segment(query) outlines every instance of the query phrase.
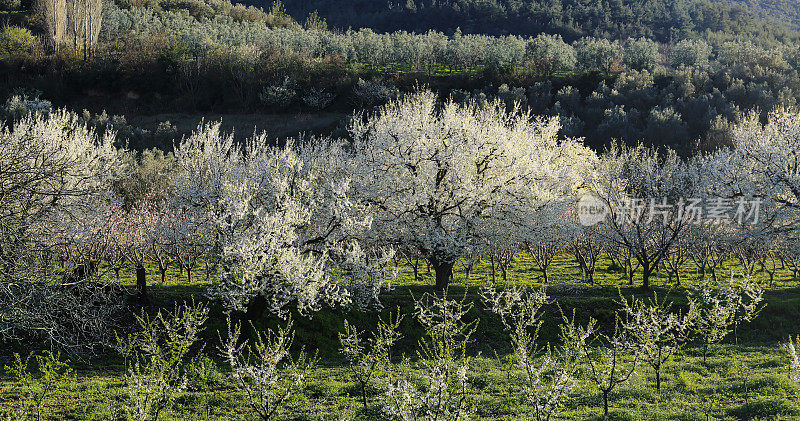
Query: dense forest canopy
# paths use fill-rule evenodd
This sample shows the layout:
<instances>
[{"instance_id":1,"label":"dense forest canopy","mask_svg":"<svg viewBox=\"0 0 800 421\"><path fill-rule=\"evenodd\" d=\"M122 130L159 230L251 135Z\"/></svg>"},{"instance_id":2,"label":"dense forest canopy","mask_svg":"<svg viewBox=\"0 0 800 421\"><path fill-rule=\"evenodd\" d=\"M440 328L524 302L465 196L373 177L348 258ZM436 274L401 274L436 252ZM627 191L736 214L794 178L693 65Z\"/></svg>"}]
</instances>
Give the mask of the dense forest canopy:
<instances>
[{"instance_id":1,"label":"dense forest canopy","mask_svg":"<svg viewBox=\"0 0 800 421\"><path fill-rule=\"evenodd\" d=\"M380 31L410 30L420 32L432 29L450 33L458 28L465 33L534 35L543 32L560 34L569 41L585 36L606 37L620 39L631 37L649 37L664 42L680 39L692 34L708 32L736 35L745 35L749 38L782 38L788 36L786 26L797 26L800 7L793 1L767 0L716 1L712 0L374 0L345 0L333 2L325 0L289 0L285 2L288 13L296 17L306 16L316 11L332 25L339 28L368 27ZM254 4L267 7L270 0L251 0Z\"/></svg>"},{"instance_id":2,"label":"dense forest canopy","mask_svg":"<svg viewBox=\"0 0 800 421\"><path fill-rule=\"evenodd\" d=\"M762 16L770 16L786 23L795 28L800 27L800 3L793 0L732 0L737 3L742 4Z\"/></svg>"}]
</instances>

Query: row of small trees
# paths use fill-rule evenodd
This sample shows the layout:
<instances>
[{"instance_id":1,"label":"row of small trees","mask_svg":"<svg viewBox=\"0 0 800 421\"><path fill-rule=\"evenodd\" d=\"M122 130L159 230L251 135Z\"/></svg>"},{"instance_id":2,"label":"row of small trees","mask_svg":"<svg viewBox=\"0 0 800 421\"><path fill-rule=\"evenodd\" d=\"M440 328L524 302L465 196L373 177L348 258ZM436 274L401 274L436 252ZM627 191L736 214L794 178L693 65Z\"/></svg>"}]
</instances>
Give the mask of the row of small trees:
<instances>
[{"instance_id":1,"label":"row of small trees","mask_svg":"<svg viewBox=\"0 0 800 421\"><path fill-rule=\"evenodd\" d=\"M793 62L797 52L787 47L766 48L750 42L686 39L667 46L646 38L632 38L622 41L587 37L568 44L560 35L542 34L532 37L463 34L459 31L450 36L434 30L419 34L402 31L380 33L367 29L338 32L298 26L272 27L261 22L234 21L224 16L198 20L187 14L133 8L125 11L109 4L102 36L111 40L129 34L139 36L146 34L171 33L179 37L198 59L210 50L220 47L231 48L245 61L252 60L253 51L301 51L316 58L337 57L347 63L362 63L374 69L384 66L409 68L428 73L444 70L463 71L482 66L501 69L528 66L536 75L549 77L558 72L612 72L625 67L636 70L652 70L662 64L705 68L715 62L728 66L746 63L762 67L783 66Z\"/></svg>"},{"instance_id":2,"label":"row of small trees","mask_svg":"<svg viewBox=\"0 0 800 421\"><path fill-rule=\"evenodd\" d=\"M734 278L720 283L704 283L690 290L688 309L680 310L662 296L645 299L620 296L612 325L600 326L595 318L581 324L576 316L562 313L558 339L548 342L539 337L540 329L547 315L557 305L542 289L485 287L480 293L485 308L498 317L508 334L511 355L502 361L509 383L531 412L524 414L538 421L548 420L562 411L579 385L591 384L602 397L604 415L609 415L609 395L626 382L638 367L645 366L654 372L656 390L661 391L663 369L691 340L702 345L704 365L710 347L732 334L738 324L752 320L762 307L762 289L749 278ZM397 314L379 322L373 332L362 332L345 321L339 340L350 378L357 384L364 409L376 404L390 420L469 419L472 411L469 374L475 356L468 352L479 321L467 317L474 304L466 298L454 298L445 294L426 294L414 303L413 318L426 332L417 345L417 353L399 358L394 353L403 317ZM185 304L152 317L145 314L136 317L140 331L118 340L118 348L126 360L125 380L127 396L124 411L139 420L156 420L186 388L191 377L195 391L203 392L214 369L211 361L205 369L195 366L204 360L192 356L209 311L205 305ZM273 331L254 330L250 341L243 336L242 325L229 319L227 332L219 332L220 344L215 352L231 367L231 380L246 397L251 412L263 420L279 419L291 395L300 391L309 383L317 359L292 349L294 334L292 321ZM29 362L17 356L17 363L8 370L27 388L36 410L40 413L51 390L69 374L69 367L50 353L38 358L41 378L28 371ZM792 380L797 378L797 354L792 341L785 346L790 356Z\"/></svg>"}]
</instances>

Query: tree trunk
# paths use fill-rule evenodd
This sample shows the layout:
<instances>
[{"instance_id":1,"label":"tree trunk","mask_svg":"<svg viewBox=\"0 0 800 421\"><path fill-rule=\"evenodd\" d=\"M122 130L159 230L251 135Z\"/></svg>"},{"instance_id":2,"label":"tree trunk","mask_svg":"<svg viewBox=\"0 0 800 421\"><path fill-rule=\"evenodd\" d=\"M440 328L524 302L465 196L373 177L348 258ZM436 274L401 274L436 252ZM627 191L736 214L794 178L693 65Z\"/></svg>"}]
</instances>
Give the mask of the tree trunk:
<instances>
[{"instance_id":1,"label":"tree trunk","mask_svg":"<svg viewBox=\"0 0 800 421\"><path fill-rule=\"evenodd\" d=\"M367 391L366 390L367 385L365 382L361 382L362 400L363 407L366 408L368 407Z\"/></svg>"},{"instance_id":2,"label":"tree trunk","mask_svg":"<svg viewBox=\"0 0 800 421\"><path fill-rule=\"evenodd\" d=\"M496 273L494 258L494 254L490 254L491 270L492 279L492 283L495 283L496 281L495 277Z\"/></svg>"},{"instance_id":3,"label":"tree trunk","mask_svg":"<svg viewBox=\"0 0 800 421\"><path fill-rule=\"evenodd\" d=\"M657 392L660 392L661 383L660 370L661 369L657 369L655 370L656 378L656 388Z\"/></svg>"},{"instance_id":4,"label":"tree trunk","mask_svg":"<svg viewBox=\"0 0 800 421\"><path fill-rule=\"evenodd\" d=\"M439 263L434 265L435 276L436 280L435 287L437 291L443 291L447 289L452 272L453 267L453 263Z\"/></svg>"},{"instance_id":5,"label":"tree trunk","mask_svg":"<svg viewBox=\"0 0 800 421\"><path fill-rule=\"evenodd\" d=\"M139 297L142 302L145 303L148 301L148 297L146 277L146 271L143 265L137 265L135 270L136 274L136 286Z\"/></svg>"},{"instance_id":6,"label":"tree trunk","mask_svg":"<svg viewBox=\"0 0 800 421\"><path fill-rule=\"evenodd\" d=\"M650 277L652 273L654 268L650 265L649 261L644 261L644 262L640 260L640 264L642 268L642 272L643 280L642 288L646 290L650 288Z\"/></svg>"}]
</instances>

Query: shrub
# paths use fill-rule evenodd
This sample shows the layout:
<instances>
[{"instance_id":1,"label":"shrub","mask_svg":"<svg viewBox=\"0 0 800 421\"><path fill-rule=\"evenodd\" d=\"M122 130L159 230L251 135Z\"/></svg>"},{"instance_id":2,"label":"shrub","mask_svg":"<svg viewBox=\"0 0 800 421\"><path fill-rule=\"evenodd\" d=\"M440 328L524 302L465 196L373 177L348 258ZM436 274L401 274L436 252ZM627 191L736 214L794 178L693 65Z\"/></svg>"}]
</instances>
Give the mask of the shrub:
<instances>
[{"instance_id":1,"label":"shrub","mask_svg":"<svg viewBox=\"0 0 800 421\"><path fill-rule=\"evenodd\" d=\"M49 101L36 98L31 99L25 96L14 95L7 100L0 112L0 118L7 120L16 121L29 114L36 114L40 113L45 114L49 114L52 110L52 103Z\"/></svg>"},{"instance_id":2,"label":"shrub","mask_svg":"<svg viewBox=\"0 0 800 421\"><path fill-rule=\"evenodd\" d=\"M629 334L640 350L642 360L654 370L656 377L656 390L661 390L661 372L663 367L667 362L680 348L687 338L691 321L688 316L677 314L674 310L671 302L667 302L665 298L660 301L655 293L653 298L647 302L634 297L629 301L621 296L622 309L624 316L623 327Z\"/></svg>"},{"instance_id":3,"label":"shrub","mask_svg":"<svg viewBox=\"0 0 800 421\"><path fill-rule=\"evenodd\" d=\"M335 98L335 94L327 92L323 89L313 89L302 97L302 102L309 107L314 109L321 110L328 107L332 103Z\"/></svg>"},{"instance_id":4,"label":"shrub","mask_svg":"<svg viewBox=\"0 0 800 421\"><path fill-rule=\"evenodd\" d=\"M469 418L471 409L468 401L467 388L467 373L471 360L466 354L468 345L477 325L477 320L469 322L464 321L466 314L472 309L472 305L467 303L466 296L459 300L449 300L445 290L441 296L426 294L419 300L415 302L415 317L425 329L425 337L420 339L417 354L419 361L419 376L415 376L408 361L404 361L388 383L388 390L385 396L384 410L390 418L405 421L429 419L456 421Z\"/></svg>"},{"instance_id":5,"label":"shrub","mask_svg":"<svg viewBox=\"0 0 800 421\"><path fill-rule=\"evenodd\" d=\"M67 362L60 361L60 354L45 351L40 355L30 354L23 360L19 354L14 354L15 359L13 365L4 367L10 376L11 375L34 405L38 419L42 419L42 408L58 385L71 375L72 371ZM35 371L29 369L33 358L36 367Z\"/></svg>"},{"instance_id":6,"label":"shrub","mask_svg":"<svg viewBox=\"0 0 800 421\"><path fill-rule=\"evenodd\" d=\"M603 398L604 416L609 417L609 397L616 387L627 382L633 373L637 364L639 356L638 349L631 339L631 334L623 328L619 316L616 316L613 334L600 333L596 327L596 320L591 318L586 328L577 324L573 314L573 319L569 320L564 315L564 323L561 327L566 349L575 349L580 355L582 360L588 364L588 377L601 393Z\"/></svg>"},{"instance_id":7,"label":"shrub","mask_svg":"<svg viewBox=\"0 0 800 421\"><path fill-rule=\"evenodd\" d=\"M304 352L296 359L291 356L289 350L292 345L294 335L292 320L289 319L285 328L280 328L276 331L269 330L265 332L255 331L252 345L242 338L240 325L233 325L229 319L226 339L220 338L222 355L231 367L238 388L250 397L248 402L252 410L264 421L274 419L280 409L285 407L288 399L303 389L307 383L309 371L316 365L315 359L309 359Z\"/></svg>"},{"instance_id":8,"label":"shrub","mask_svg":"<svg viewBox=\"0 0 800 421\"><path fill-rule=\"evenodd\" d=\"M398 330L402 317L398 314L394 319L390 318L388 322L380 320L377 329L369 340L365 339L363 334L345 320L344 332L339 334L341 346L341 352L347 361L352 377L359 383L363 407L368 407L367 397L368 387L376 372L390 363L390 351L392 347L401 336Z\"/></svg>"},{"instance_id":9,"label":"shrub","mask_svg":"<svg viewBox=\"0 0 800 421\"><path fill-rule=\"evenodd\" d=\"M297 93L294 82L293 83L287 76L281 84L275 84L265 87L259 95L259 99L266 105L276 107L286 107L291 105L297 100Z\"/></svg>"},{"instance_id":10,"label":"shrub","mask_svg":"<svg viewBox=\"0 0 800 421\"><path fill-rule=\"evenodd\" d=\"M500 291L492 287L486 287L481 295L490 310L499 316L510 335L515 358L518 368L524 375L521 387L524 396L532 408L536 421L548 421L563 408L567 397L574 389L576 384L575 375L581 366L575 357L578 352L576 345L565 342L570 348L551 350L550 344L540 345L538 336L543 318L542 306L548 302L548 297L544 290L525 289L513 286Z\"/></svg>"},{"instance_id":11,"label":"shrub","mask_svg":"<svg viewBox=\"0 0 800 421\"><path fill-rule=\"evenodd\" d=\"M206 305L185 305L175 307L173 312L160 312L153 318L144 313L136 317L140 331L131 335L125 340L118 339L121 354L125 357L127 369L125 379L130 401L127 410L137 420L156 420L161 412L170 405L178 393L186 389L188 381L184 359L196 341L208 314Z\"/></svg>"},{"instance_id":12,"label":"shrub","mask_svg":"<svg viewBox=\"0 0 800 421\"><path fill-rule=\"evenodd\" d=\"M396 96L396 90L394 91L385 86L380 80L372 81L366 81L360 78L353 90L353 91L357 104L364 107L381 105L389 101L394 96Z\"/></svg>"},{"instance_id":13,"label":"shrub","mask_svg":"<svg viewBox=\"0 0 800 421\"><path fill-rule=\"evenodd\" d=\"M18 10L22 7L22 3L21 0L0 0L0 11L11 11Z\"/></svg>"},{"instance_id":14,"label":"shrub","mask_svg":"<svg viewBox=\"0 0 800 421\"><path fill-rule=\"evenodd\" d=\"M30 30L16 26L7 26L0 31L0 54L11 57L18 57L23 55L30 51L35 39Z\"/></svg>"},{"instance_id":15,"label":"shrub","mask_svg":"<svg viewBox=\"0 0 800 421\"><path fill-rule=\"evenodd\" d=\"M689 314L692 324L692 330L696 337L702 341L703 349L703 363L707 362L708 351L711 346L722 341L739 323L752 321L762 308L761 303L763 299L763 287L751 278L735 279L731 278L729 282L721 285L706 281L695 285L689 291Z\"/></svg>"},{"instance_id":16,"label":"shrub","mask_svg":"<svg viewBox=\"0 0 800 421\"><path fill-rule=\"evenodd\" d=\"M212 18L215 13L214 9L209 5L201 0L165 0L160 3L162 8L169 11L185 10L192 16L198 19L207 18Z\"/></svg>"}]
</instances>

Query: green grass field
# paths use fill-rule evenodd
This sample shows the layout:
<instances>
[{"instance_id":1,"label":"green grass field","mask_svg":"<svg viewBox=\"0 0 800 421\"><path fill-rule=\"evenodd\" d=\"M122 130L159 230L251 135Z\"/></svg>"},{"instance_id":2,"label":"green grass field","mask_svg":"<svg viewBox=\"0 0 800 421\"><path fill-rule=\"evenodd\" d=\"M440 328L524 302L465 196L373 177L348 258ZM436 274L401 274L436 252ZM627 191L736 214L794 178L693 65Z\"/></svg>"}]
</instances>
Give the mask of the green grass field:
<instances>
[{"instance_id":1,"label":"green grass field","mask_svg":"<svg viewBox=\"0 0 800 421\"><path fill-rule=\"evenodd\" d=\"M707 364L703 364L701 348L691 343L664 367L662 391L655 392L653 371L643 363L627 383L611 393L611 420L744 420L755 419L800 420L800 388L787 377L788 358L779 343L800 332L800 289L788 270L781 269L765 295L766 306L755 321L739 328L735 339L732 335L713 349ZM357 384L351 379L338 351L338 336L345 319L362 329L374 328L378 317L398 308L406 317L400 327L403 337L393 351L395 357L413 356L423 329L412 319L413 299L432 290L433 276L421 263L417 282L407 267L383 298L384 310L370 313L328 308L309 318L295 316L295 345L316 353L319 361L304 392L292 396L280 412L280 418L297 420L382 419L379 384L373 385L370 407L362 408ZM509 380L508 362L509 343L498 318L484 309L478 295L479 288L493 280L489 261L481 261L466 280L462 267L457 267L449 293L454 296L465 295L476 304L467 317L480 320L470 348L475 358L469 371L469 403L476 419L499 420L532 420L517 383ZM126 419L121 414L126 398L123 380L123 363L119 356L111 355L99 360L71 362L75 371L71 381L60 383L42 411L45 419ZM549 293L562 309L575 312L581 321L593 317L606 327L612 323L618 294L643 296L653 294L629 285L624 272L611 269L609 259L599 262L594 285L585 285L572 255L561 255L550 268ZM223 364L217 363L210 387L201 388L191 380L188 388L160 418L169 420L219 419L253 419L244 395L236 390ZM208 281L201 267L193 272L193 282L188 285L184 274L171 268L166 284L158 285L158 271L148 267L152 299L148 311L172 307L174 302L192 298L203 302L204 286ZM564 412L554 419L569 420L602 419L602 398L596 387L583 380L567 402ZM0 412L11 418L33 414L30 401L16 382L6 375L0 383ZM217 360L217 331L225 328L225 317L221 306L211 303L209 319L204 330L202 353ZM654 291L669 295L679 308L687 304L683 287L699 276L689 263L683 269L684 286L670 285L666 274L660 273L653 280ZM512 264L507 283L541 286L541 273L523 256ZM554 341L561 318L556 304L547 305L541 339ZM122 283L133 285L132 271L126 267L120 273ZM266 316L256 322L257 327L276 326L279 321ZM727 277L739 267L731 260L719 274ZM500 269L493 275L498 284L503 282Z\"/></svg>"}]
</instances>

